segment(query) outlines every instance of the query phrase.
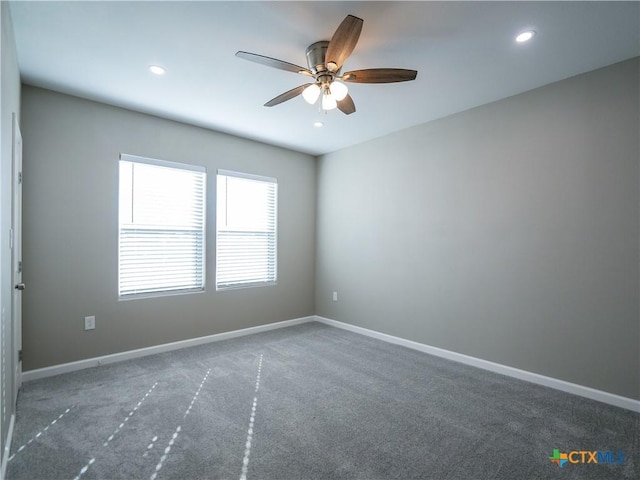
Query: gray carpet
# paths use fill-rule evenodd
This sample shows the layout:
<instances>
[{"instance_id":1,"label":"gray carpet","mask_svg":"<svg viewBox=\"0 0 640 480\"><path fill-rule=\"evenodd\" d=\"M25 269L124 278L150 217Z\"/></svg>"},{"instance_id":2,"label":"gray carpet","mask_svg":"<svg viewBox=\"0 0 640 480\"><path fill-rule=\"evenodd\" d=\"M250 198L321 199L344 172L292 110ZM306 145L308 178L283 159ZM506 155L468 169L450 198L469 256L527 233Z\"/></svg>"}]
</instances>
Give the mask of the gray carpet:
<instances>
[{"instance_id":1,"label":"gray carpet","mask_svg":"<svg viewBox=\"0 0 640 480\"><path fill-rule=\"evenodd\" d=\"M637 479L640 460L639 414L456 363L316 323L312 323L77 372L26 383L20 394L7 479L236 479L265 480L340 479ZM549 458L555 449L625 452L624 463L553 464Z\"/></svg>"}]
</instances>

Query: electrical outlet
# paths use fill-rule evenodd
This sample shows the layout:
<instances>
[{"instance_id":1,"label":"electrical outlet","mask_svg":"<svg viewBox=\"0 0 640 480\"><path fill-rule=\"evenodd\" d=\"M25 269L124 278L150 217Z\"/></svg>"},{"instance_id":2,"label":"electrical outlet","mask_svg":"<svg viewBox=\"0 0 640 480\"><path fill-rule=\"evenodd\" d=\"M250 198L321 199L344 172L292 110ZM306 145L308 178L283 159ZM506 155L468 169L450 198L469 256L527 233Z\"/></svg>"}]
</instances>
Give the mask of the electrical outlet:
<instances>
[{"instance_id":1,"label":"electrical outlet","mask_svg":"<svg viewBox=\"0 0 640 480\"><path fill-rule=\"evenodd\" d=\"M95 325L95 316L86 316L88 317L84 317L85 329L86 330L91 330L96 328Z\"/></svg>"},{"instance_id":2,"label":"electrical outlet","mask_svg":"<svg viewBox=\"0 0 640 480\"><path fill-rule=\"evenodd\" d=\"M338 301L338 293L339 292L335 291L333 293L333 301L336 302Z\"/></svg>"}]
</instances>

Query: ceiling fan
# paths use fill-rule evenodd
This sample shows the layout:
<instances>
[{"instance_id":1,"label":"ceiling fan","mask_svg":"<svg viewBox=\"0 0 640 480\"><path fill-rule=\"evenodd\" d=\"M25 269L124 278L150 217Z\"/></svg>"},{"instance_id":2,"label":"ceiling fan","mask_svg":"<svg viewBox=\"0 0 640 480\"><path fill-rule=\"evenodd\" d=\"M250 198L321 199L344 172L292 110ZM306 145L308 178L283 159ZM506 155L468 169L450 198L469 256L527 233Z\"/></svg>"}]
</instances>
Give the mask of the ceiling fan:
<instances>
[{"instance_id":1,"label":"ceiling fan","mask_svg":"<svg viewBox=\"0 0 640 480\"><path fill-rule=\"evenodd\" d=\"M301 95L308 103L313 104L321 97L321 108L326 111L337 108L348 115L356 111L355 105L344 82L361 83L389 83L409 81L416 79L417 71L413 70L393 68L380 68L356 70L341 73L341 67L356 47L363 25L363 19L348 14L333 35L330 41L318 41L309 46L306 51L308 68L303 67L273 58L239 50L235 56L254 62L275 68L304 75L314 80L279 95L264 104L269 108Z\"/></svg>"}]
</instances>

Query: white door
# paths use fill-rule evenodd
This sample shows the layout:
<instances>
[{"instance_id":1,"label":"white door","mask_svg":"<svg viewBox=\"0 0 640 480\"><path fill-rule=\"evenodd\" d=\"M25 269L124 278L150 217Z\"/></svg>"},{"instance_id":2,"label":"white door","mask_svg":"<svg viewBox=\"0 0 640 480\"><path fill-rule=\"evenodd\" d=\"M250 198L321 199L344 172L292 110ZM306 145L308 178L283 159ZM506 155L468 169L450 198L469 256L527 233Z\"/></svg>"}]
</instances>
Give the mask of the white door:
<instances>
[{"instance_id":1,"label":"white door","mask_svg":"<svg viewBox=\"0 0 640 480\"><path fill-rule=\"evenodd\" d=\"M12 307L13 315L12 323L14 346L13 352L15 369L14 374L15 384L13 401L15 406L18 392L21 385L22 361L22 292L25 287L22 281L22 139L16 115L13 113L13 145L12 149L13 165L13 184L12 201L13 205L12 218L12 249L13 293L13 303Z\"/></svg>"}]
</instances>

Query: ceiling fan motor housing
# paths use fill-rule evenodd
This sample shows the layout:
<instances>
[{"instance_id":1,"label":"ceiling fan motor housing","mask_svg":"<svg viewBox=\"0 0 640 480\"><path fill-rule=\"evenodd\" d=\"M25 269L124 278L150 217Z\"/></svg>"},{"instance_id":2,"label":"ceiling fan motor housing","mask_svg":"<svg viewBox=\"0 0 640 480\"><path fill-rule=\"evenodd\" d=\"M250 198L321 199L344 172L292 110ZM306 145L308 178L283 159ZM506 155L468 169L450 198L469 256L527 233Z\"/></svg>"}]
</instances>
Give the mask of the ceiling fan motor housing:
<instances>
[{"instance_id":1,"label":"ceiling fan motor housing","mask_svg":"<svg viewBox=\"0 0 640 480\"><path fill-rule=\"evenodd\" d=\"M327 70L325 63L326 52L330 41L319 41L312 44L307 48L306 52L307 62L309 69L314 75Z\"/></svg>"}]
</instances>

